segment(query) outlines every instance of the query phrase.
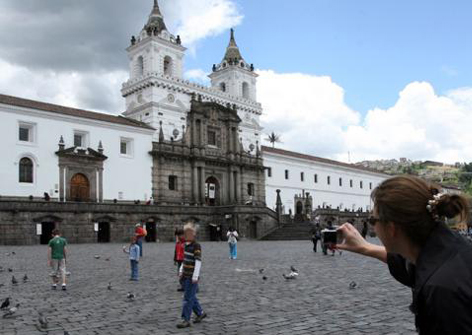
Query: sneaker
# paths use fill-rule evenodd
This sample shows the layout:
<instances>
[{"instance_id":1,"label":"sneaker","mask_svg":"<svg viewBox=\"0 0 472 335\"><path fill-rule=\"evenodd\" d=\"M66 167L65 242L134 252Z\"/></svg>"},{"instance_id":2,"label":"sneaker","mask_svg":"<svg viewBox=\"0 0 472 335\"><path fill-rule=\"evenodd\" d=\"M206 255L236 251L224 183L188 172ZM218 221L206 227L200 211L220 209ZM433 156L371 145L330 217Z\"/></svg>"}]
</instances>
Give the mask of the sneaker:
<instances>
[{"instance_id":1,"label":"sneaker","mask_svg":"<svg viewBox=\"0 0 472 335\"><path fill-rule=\"evenodd\" d=\"M188 321L184 320L182 320L182 322L178 324L177 323L177 328L181 329L191 327L191 325Z\"/></svg>"},{"instance_id":2,"label":"sneaker","mask_svg":"<svg viewBox=\"0 0 472 335\"><path fill-rule=\"evenodd\" d=\"M62 291L66 291L67 290L66 285L62 285Z\"/></svg>"},{"instance_id":3,"label":"sneaker","mask_svg":"<svg viewBox=\"0 0 472 335\"><path fill-rule=\"evenodd\" d=\"M52 285L52 290L56 290L57 289L57 285L53 284L55 285Z\"/></svg>"},{"instance_id":4,"label":"sneaker","mask_svg":"<svg viewBox=\"0 0 472 335\"><path fill-rule=\"evenodd\" d=\"M198 323L203 322L201 321L207 317L207 315L204 311L201 315L196 317L194 321L194 323Z\"/></svg>"}]
</instances>

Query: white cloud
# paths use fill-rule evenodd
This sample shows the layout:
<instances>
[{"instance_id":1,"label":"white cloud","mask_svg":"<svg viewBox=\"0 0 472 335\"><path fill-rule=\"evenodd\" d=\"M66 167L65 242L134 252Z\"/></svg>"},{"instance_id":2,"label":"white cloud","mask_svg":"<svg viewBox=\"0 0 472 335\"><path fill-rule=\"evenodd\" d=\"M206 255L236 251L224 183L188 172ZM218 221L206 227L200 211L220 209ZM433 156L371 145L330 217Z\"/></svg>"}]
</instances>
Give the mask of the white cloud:
<instances>
[{"instance_id":1,"label":"white cloud","mask_svg":"<svg viewBox=\"0 0 472 335\"><path fill-rule=\"evenodd\" d=\"M124 111L124 101L120 93L121 85L129 75L123 71L113 71L89 73L71 72L58 72L37 70L33 71L26 68L8 63L0 59L0 93L5 94L84 109L90 109L112 113L120 113Z\"/></svg>"},{"instance_id":2,"label":"white cloud","mask_svg":"<svg viewBox=\"0 0 472 335\"><path fill-rule=\"evenodd\" d=\"M430 159L452 163L458 161L472 161L472 134L470 130L472 125L472 88L463 88L451 91L444 95L437 95L431 84L424 82L413 82L406 86L400 93L399 98L395 105L388 109L375 109L368 112L362 125L351 125L345 133L346 145L353 152L357 159L387 157L406 157L416 159Z\"/></svg>"},{"instance_id":3,"label":"white cloud","mask_svg":"<svg viewBox=\"0 0 472 335\"><path fill-rule=\"evenodd\" d=\"M361 115L348 107L344 101L344 89L333 82L329 76L315 76L298 73L279 74L269 70L257 71L260 76L258 80L258 98L264 109L262 120L266 133L273 131L282 134L282 142L281 146L298 151L324 156L331 156L342 153L345 149L343 138L343 129L348 126L359 122Z\"/></svg>"},{"instance_id":4,"label":"white cloud","mask_svg":"<svg viewBox=\"0 0 472 335\"><path fill-rule=\"evenodd\" d=\"M266 132L274 131L281 134L283 142L280 146L293 150L346 161L348 151L353 162L368 159L407 157L413 159L430 159L452 163L458 161L472 161L472 88L462 88L450 91L443 95L436 94L431 84L424 82L412 82L400 92L398 101L389 109L375 109L368 111L364 118L357 112L349 108L344 101L344 90L329 78L295 73L289 74L278 74L272 71L259 71L259 99L263 105L265 114L262 119Z\"/></svg>"},{"instance_id":5,"label":"white cloud","mask_svg":"<svg viewBox=\"0 0 472 335\"><path fill-rule=\"evenodd\" d=\"M175 33L180 35L186 47L193 51L196 43L200 40L207 37L218 35L227 30L240 24L243 17L234 1L230 0L173 0L164 3L167 10L165 15L175 28Z\"/></svg>"},{"instance_id":6,"label":"white cloud","mask_svg":"<svg viewBox=\"0 0 472 335\"><path fill-rule=\"evenodd\" d=\"M188 80L194 81L205 85L209 84L210 80L207 73L201 69L193 69L186 71L184 74L184 78Z\"/></svg>"}]
</instances>

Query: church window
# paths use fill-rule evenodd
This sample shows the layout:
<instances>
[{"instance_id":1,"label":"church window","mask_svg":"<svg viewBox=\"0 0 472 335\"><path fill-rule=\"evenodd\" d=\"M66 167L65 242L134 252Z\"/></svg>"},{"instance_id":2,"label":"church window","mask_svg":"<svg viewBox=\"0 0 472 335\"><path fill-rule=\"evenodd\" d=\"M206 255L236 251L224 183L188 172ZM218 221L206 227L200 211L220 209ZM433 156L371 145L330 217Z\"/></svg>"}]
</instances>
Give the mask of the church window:
<instances>
[{"instance_id":1,"label":"church window","mask_svg":"<svg viewBox=\"0 0 472 335\"><path fill-rule=\"evenodd\" d=\"M289 178L289 170L285 170L285 179L288 180Z\"/></svg>"},{"instance_id":2,"label":"church window","mask_svg":"<svg viewBox=\"0 0 472 335\"><path fill-rule=\"evenodd\" d=\"M139 56L137 60L137 75L138 77L143 76L144 72L144 61L143 56Z\"/></svg>"},{"instance_id":3,"label":"church window","mask_svg":"<svg viewBox=\"0 0 472 335\"><path fill-rule=\"evenodd\" d=\"M255 188L253 183L248 183L248 190L247 188L248 192L249 197L250 196L254 196L255 194Z\"/></svg>"},{"instance_id":4,"label":"church window","mask_svg":"<svg viewBox=\"0 0 472 335\"><path fill-rule=\"evenodd\" d=\"M208 133L208 145L213 146L217 146L216 133L215 131L209 130Z\"/></svg>"},{"instance_id":5,"label":"church window","mask_svg":"<svg viewBox=\"0 0 472 335\"><path fill-rule=\"evenodd\" d=\"M220 82L220 89L222 92L226 92L226 83L222 82L221 84Z\"/></svg>"},{"instance_id":6,"label":"church window","mask_svg":"<svg viewBox=\"0 0 472 335\"><path fill-rule=\"evenodd\" d=\"M164 59L164 75L171 76L172 76L172 58L168 56L167 55Z\"/></svg>"},{"instance_id":7,"label":"church window","mask_svg":"<svg viewBox=\"0 0 472 335\"><path fill-rule=\"evenodd\" d=\"M369 184L369 189L372 190L373 186L371 181Z\"/></svg>"},{"instance_id":8,"label":"church window","mask_svg":"<svg viewBox=\"0 0 472 335\"><path fill-rule=\"evenodd\" d=\"M125 138L121 138L120 143L120 154L128 157L132 156L133 152L133 145L132 147L133 142L132 139Z\"/></svg>"},{"instance_id":9,"label":"church window","mask_svg":"<svg viewBox=\"0 0 472 335\"><path fill-rule=\"evenodd\" d=\"M171 175L168 180L169 182L168 186L169 190L176 191L177 189L177 176Z\"/></svg>"},{"instance_id":10,"label":"church window","mask_svg":"<svg viewBox=\"0 0 472 335\"><path fill-rule=\"evenodd\" d=\"M314 176L314 182L317 183L318 183L318 176L316 173Z\"/></svg>"},{"instance_id":11,"label":"church window","mask_svg":"<svg viewBox=\"0 0 472 335\"><path fill-rule=\"evenodd\" d=\"M352 189L353 185L353 181L351 178L350 182L350 186Z\"/></svg>"},{"instance_id":12,"label":"church window","mask_svg":"<svg viewBox=\"0 0 472 335\"><path fill-rule=\"evenodd\" d=\"M301 172L300 177L301 181L304 182L304 172Z\"/></svg>"},{"instance_id":13,"label":"church window","mask_svg":"<svg viewBox=\"0 0 472 335\"><path fill-rule=\"evenodd\" d=\"M331 177L329 176L327 176L327 184L330 185L331 183Z\"/></svg>"},{"instance_id":14,"label":"church window","mask_svg":"<svg viewBox=\"0 0 472 335\"><path fill-rule=\"evenodd\" d=\"M83 132L74 132L74 146L76 147L80 147L84 148L87 147L87 133Z\"/></svg>"},{"instance_id":15,"label":"church window","mask_svg":"<svg viewBox=\"0 0 472 335\"><path fill-rule=\"evenodd\" d=\"M33 124L25 123L20 123L19 125L18 140L21 142L30 142L30 143L34 142L34 126Z\"/></svg>"},{"instance_id":16,"label":"church window","mask_svg":"<svg viewBox=\"0 0 472 335\"><path fill-rule=\"evenodd\" d=\"M244 98L248 99L249 97L249 84L246 82L245 81L242 85L242 94L243 98Z\"/></svg>"},{"instance_id":17,"label":"church window","mask_svg":"<svg viewBox=\"0 0 472 335\"><path fill-rule=\"evenodd\" d=\"M33 183L33 163L31 159L29 158L25 157L20 160L19 165L19 182L22 183Z\"/></svg>"},{"instance_id":18,"label":"church window","mask_svg":"<svg viewBox=\"0 0 472 335\"><path fill-rule=\"evenodd\" d=\"M363 181L360 181L360 188L363 189Z\"/></svg>"},{"instance_id":19,"label":"church window","mask_svg":"<svg viewBox=\"0 0 472 335\"><path fill-rule=\"evenodd\" d=\"M267 173L268 177L272 177L272 168L268 167L270 168L267 168Z\"/></svg>"},{"instance_id":20,"label":"church window","mask_svg":"<svg viewBox=\"0 0 472 335\"><path fill-rule=\"evenodd\" d=\"M343 186L343 182L342 178L339 178L339 186L342 187Z\"/></svg>"}]
</instances>

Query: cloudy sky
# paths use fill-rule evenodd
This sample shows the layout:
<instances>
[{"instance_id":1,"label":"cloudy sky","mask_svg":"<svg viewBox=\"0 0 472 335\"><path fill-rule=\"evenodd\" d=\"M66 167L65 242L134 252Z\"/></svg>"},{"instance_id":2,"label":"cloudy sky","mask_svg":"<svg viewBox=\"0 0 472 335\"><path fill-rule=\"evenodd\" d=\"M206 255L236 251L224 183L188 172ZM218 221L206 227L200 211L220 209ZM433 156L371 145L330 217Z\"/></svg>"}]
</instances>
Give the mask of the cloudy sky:
<instances>
[{"instance_id":1,"label":"cloudy sky","mask_svg":"<svg viewBox=\"0 0 472 335\"><path fill-rule=\"evenodd\" d=\"M274 131L282 135L281 147L293 150L346 161L350 151L351 161L367 159L407 157L413 159L431 159L448 162L472 161L472 42L470 38L472 2L468 0L386 0L331 0L159 0L170 31L182 36L183 42L189 49L186 59L186 78L207 83L205 76L211 69L211 64L220 62L228 41L228 29L235 26L237 41L246 60L255 64L259 74L258 97L264 108L263 123L266 133ZM152 0L0 0L0 93L118 114L125 108L120 93L121 83L127 79L127 58L124 49L128 46L130 36L138 33L144 24L152 6Z\"/></svg>"}]
</instances>

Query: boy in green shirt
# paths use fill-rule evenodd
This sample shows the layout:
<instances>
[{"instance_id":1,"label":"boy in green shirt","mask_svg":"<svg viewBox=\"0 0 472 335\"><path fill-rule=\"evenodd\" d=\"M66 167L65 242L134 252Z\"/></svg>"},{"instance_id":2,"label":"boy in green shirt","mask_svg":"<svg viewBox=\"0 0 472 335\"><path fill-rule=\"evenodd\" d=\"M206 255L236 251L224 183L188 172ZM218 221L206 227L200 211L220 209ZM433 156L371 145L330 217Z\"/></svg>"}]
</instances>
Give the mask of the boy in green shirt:
<instances>
[{"instance_id":1,"label":"boy in green shirt","mask_svg":"<svg viewBox=\"0 0 472 335\"><path fill-rule=\"evenodd\" d=\"M66 239L62 238L59 230L55 229L53 232L53 238L49 242L48 255L48 259L49 265L53 271L52 275L53 281L52 289L55 290L57 289L57 285L59 281L59 274L62 278L62 290L66 291L66 274L65 263L67 251L67 243Z\"/></svg>"}]
</instances>

